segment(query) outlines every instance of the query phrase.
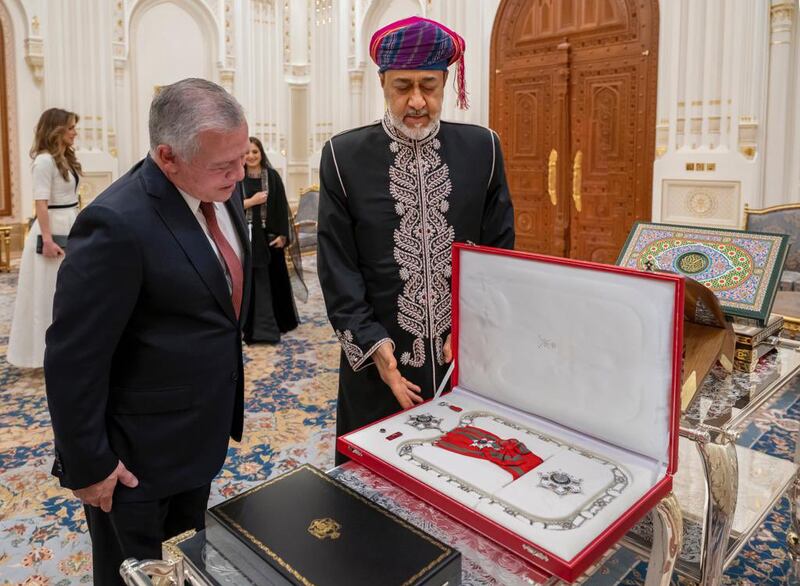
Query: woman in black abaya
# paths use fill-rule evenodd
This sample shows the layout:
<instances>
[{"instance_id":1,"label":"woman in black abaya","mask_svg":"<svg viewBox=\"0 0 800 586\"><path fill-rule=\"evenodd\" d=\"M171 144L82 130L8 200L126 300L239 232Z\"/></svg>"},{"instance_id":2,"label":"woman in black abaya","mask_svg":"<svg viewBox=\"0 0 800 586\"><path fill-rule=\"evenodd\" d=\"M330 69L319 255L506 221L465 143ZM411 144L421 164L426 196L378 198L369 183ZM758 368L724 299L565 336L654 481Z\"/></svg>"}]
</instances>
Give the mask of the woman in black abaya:
<instances>
[{"instance_id":1,"label":"woman in black abaya","mask_svg":"<svg viewBox=\"0 0 800 586\"><path fill-rule=\"evenodd\" d=\"M250 148L245 159L246 176L239 186L249 226L253 258L253 288L248 317L243 328L245 342L249 344L262 342L275 343L280 342L280 335L297 327L299 321L284 251L289 246L296 277L295 284L302 289L301 294L306 293L302 277L299 250L294 254L297 243L282 180L277 172L270 164L260 140L250 136Z\"/></svg>"}]
</instances>

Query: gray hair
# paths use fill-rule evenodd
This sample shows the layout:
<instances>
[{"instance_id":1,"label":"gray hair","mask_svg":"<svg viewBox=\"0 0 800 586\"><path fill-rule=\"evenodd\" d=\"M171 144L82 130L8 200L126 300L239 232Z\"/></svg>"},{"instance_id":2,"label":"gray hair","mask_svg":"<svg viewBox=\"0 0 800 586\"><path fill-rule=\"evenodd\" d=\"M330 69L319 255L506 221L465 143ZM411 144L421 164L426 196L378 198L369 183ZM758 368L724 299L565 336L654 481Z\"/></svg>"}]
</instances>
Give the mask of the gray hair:
<instances>
[{"instance_id":1,"label":"gray hair","mask_svg":"<svg viewBox=\"0 0 800 586\"><path fill-rule=\"evenodd\" d=\"M200 132L208 130L224 131L236 128L246 122L243 108L233 96L222 87L207 80L196 78L187 78L162 88L152 101L149 113L149 130L151 155L161 143L169 146L182 158L190 160L196 155L199 147L197 137Z\"/></svg>"}]
</instances>

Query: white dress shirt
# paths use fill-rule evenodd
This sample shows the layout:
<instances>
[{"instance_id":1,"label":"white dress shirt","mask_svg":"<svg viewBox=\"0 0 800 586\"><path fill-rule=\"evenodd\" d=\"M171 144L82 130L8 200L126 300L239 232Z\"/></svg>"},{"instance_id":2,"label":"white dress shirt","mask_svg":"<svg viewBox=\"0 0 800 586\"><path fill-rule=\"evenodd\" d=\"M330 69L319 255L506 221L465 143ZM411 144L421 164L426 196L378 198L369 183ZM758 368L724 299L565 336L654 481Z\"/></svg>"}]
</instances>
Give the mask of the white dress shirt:
<instances>
[{"instance_id":1,"label":"white dress shirt","mask_svg":"<svg viewBox=\"0 0 800 586\"><path fill-rule=\"evenodd\" d=\"M242 245L238 236L231 217L224 203L214 202L215 213L220 229L241 262L243 254ZM200 200L178 188L178 190L192 213L199 223L209 243L216 255L224 271L229 288L231 288L231 281L224 260L219 251L211 235L205 218L200 208ZM232 197L236 196L235 192Z\"/></svg>"}]
</instances>

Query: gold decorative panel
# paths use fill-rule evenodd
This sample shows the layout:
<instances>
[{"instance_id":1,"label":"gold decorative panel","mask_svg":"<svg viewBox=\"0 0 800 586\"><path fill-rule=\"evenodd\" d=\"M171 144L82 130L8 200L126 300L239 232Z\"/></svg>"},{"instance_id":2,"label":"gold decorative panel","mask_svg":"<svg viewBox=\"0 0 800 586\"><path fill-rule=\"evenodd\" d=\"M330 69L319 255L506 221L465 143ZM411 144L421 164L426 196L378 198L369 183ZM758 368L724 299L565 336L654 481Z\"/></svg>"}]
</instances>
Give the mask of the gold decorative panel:
<instances>
[{"instance_id":1,"label":"gold decorative panel","mask_svg":"<svg viewBox=\"0 0 800 586\"><path fill-rule=\"evenodd\" d=\"M112 183L113 179L111 172L107 171L101 172L87 172L82 175L78 192L81 205L82 208L86 207L92 201L104 190Z\"/></svg>"},{"instance_id":2,"label":"gold decorative panel","mask_svg":"<svg viewBox=\"0 0 800 586\"><path fill-rule=\"evenodd\" d=\"M662 201L662 213L661 222L668 223L739 228L739 214L741 207L741 186L739 181L701 181L667 180L663 182Z\"/></svg>"}]
</instances>

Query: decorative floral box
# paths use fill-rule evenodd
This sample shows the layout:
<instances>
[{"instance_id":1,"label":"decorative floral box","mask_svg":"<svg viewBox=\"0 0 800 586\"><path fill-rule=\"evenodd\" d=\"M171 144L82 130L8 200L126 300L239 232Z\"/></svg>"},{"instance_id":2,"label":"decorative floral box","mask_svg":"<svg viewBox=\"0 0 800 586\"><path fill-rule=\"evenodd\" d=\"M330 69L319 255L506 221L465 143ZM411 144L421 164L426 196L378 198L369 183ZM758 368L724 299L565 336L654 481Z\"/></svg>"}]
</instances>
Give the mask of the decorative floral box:
<instances>
[{"instance_id":1,"label":"decorative floral box","mask_svg":"<svg viewBox=\"0 0 800 586\"><path fill-rule=\"evenodd\" d=\"M616 262L620 266L645 270L649 268L673 272L690 277L706 286L717 296L724 311L729 315L753 319L760 325L764 325L770 313L788 249L787 235L650 223L636 223Z\"/></svg>"},{"instance_id":2,"label":"decorative floral box","mask_svg":"<svg viewBox=\"0 0 800 586\"><path fill-rule=\"evenodd\" d=\"M670 491L676 469L681 368L684 280L680 276L643 272L606 265L456 244L453 253L453 347L455 363L451 392L341 437L337 449L512 550L542 570L572 582Z\"/></svg>"}]
</instances>

